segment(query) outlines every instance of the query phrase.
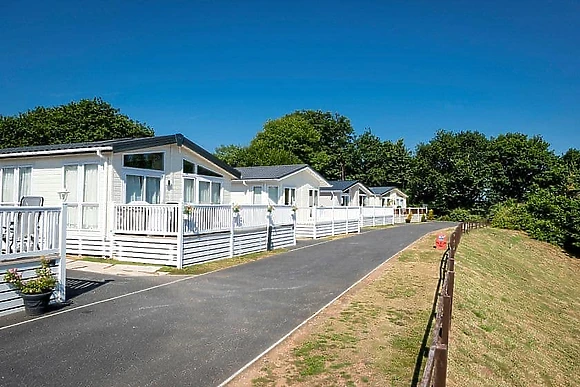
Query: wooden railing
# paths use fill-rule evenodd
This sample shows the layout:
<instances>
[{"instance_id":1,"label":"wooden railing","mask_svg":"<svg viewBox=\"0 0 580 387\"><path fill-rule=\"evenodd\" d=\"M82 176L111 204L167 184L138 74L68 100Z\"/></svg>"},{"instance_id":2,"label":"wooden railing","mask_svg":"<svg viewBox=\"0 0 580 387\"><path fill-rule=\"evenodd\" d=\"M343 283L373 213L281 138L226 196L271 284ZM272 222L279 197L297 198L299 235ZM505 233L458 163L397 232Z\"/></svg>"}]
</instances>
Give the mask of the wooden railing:
<instances>
[{"instance_id":1,"label":"wooden railing","mask_svg":"<svg viewBox=\"0 0 580 387\"><path fill-rule=\"evenodd\" d=\"M449 342L449 336L451 324L455 274L455 254L463 234L468 233L475 228L487 227L488 222L466 222L458 225L450 236L448 247L443 255L440 266L440 284L442 280L443 285L434 305L435 315L435 323L431 332L432 342L420 385L422 387L445 387L447 376L447 366Z\"/></svg>"},{"instance_id":2,"label":"wooden railing","mask_svg":"<svg viewBox=\"0 0 580 387\"><path fill-rule=\"evenodd\" d=\"M63 233L61 225L61 207L0 207L0 261L29 257L34 257L58 253L60 249L61 235Z\"/></svg>"}]
</instances>

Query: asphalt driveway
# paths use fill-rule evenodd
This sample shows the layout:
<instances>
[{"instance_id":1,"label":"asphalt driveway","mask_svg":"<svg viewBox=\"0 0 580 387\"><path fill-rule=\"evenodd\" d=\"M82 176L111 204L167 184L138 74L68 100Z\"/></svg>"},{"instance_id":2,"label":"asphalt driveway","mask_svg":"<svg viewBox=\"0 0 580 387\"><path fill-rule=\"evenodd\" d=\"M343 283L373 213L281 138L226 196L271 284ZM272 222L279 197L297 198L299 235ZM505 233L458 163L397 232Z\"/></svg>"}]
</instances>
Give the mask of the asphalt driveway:
<instances>
[{"instance_id":1,"label":"asphalt driveway","mask_svg":"<svg viewBox=\"0 0 580 387\"><path fill-rule=\"evenodd\" d=\"M454 225L449 223L427 223L369 231L352 237L316 244L258 261L198 277L161 277L131 278L110 276L106 278L75 272L68 273L70 278L84 278L90 291L84 293L81 279L78 293L72 293L74 304L39 319L22 321L16 326L14 318L0 318L0 386L170 386L174 385L215 386L219 384L357 281L388 258L428 232Z\"/></svg>"}]
</instances>

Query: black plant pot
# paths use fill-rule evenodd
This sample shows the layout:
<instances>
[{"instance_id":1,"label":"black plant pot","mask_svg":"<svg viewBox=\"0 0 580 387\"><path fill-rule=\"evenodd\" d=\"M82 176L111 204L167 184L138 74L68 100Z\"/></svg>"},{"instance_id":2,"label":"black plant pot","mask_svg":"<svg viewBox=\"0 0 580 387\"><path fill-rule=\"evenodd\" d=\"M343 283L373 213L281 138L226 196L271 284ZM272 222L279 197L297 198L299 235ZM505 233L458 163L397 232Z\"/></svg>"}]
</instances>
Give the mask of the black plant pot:
<instances>
[{"instance_id":1,"label":"black plant pot","mask_svg":"<svg viewBox=\"0 0 580 387\"><path fill-rule=\"evenodd\" d=\"M27 315L34 316L40 315L46 312L52 293L52 291L38 294L27 294L21 293L20 295L23 299L24 303L25 311Z\"/></svg>"}]
</instances>

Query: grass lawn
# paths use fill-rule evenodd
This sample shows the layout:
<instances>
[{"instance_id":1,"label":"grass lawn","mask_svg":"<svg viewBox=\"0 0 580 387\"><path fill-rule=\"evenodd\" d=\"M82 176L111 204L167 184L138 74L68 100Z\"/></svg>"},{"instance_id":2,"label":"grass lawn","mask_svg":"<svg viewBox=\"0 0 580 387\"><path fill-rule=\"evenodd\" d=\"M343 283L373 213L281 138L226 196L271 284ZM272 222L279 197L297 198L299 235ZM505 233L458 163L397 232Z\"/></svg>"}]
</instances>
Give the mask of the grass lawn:
<instances>
[{"instance_id":1,"label":"grass lawn","mask_svg":"<svg viewBox=\"0 0 580 387\"><path fill-rule=\"evenodd\" d=\"M449 358L448 386L580 386L580 260L566 256L555 247L531 240L521 233L494 229L481 229L464 236L457 254L455 295ZM436 285L438 264L442 252L432 248L437 232L420 241L384 266L351 292L311 321L232 382L231 386L413 386L415 368L418 357L424 363L425 352L421 351L421 344L429 317Z\"/></svg>"}]
</instances>

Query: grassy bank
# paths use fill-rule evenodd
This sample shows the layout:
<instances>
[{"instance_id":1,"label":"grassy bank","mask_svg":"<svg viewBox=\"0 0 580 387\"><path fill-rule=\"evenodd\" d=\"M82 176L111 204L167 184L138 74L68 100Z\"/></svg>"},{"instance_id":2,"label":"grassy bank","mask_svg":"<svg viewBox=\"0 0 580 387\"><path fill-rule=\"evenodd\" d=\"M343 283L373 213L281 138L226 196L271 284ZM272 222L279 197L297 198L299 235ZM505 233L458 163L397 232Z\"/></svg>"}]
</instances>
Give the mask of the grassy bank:
<instances>
[{"instance_id":1,"label":"grassy bank","mask_svg":"<svg viewBox=\"0 0 580 387\"><path fill-rule=\"evenodd\" d=\"M557 247L529 239L523 233L493 229L475 231L463 239L458 250L456 284L449 361L449 386L580 386L580 260L566 256Z\"/></svg>"}]
</instances>

